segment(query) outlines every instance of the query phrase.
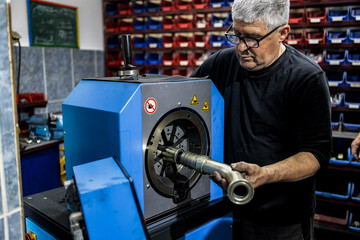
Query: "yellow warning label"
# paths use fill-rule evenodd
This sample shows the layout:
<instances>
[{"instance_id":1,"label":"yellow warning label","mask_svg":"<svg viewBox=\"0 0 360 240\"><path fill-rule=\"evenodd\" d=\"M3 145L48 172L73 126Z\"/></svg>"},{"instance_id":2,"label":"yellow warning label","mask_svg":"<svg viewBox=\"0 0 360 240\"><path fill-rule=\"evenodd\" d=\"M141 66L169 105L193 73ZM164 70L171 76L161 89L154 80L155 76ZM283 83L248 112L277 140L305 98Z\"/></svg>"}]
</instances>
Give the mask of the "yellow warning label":
<instances>
[{"instance_id":1,"label":"yellow warning label","mask_svg":"<svg viewBox=\"0 0 360 240\"><path fill-rule=\"evenodd\" d=\"M192 100L190 104L191 105L198 105L199 103L198 99L197 98L196 94L195 92L192 98Z\"/></svg>"},{"instance_id":2,"label":"yellow warning label","mask_svg":"<svg viewBox=\"0 0 360 240\"><path fill-rule=\"evenodd\" d=\"M203 104L202 111L206 111L210 110L210 109L207 99L205 99L204 106Z\"/></svg>"}]
</instances>

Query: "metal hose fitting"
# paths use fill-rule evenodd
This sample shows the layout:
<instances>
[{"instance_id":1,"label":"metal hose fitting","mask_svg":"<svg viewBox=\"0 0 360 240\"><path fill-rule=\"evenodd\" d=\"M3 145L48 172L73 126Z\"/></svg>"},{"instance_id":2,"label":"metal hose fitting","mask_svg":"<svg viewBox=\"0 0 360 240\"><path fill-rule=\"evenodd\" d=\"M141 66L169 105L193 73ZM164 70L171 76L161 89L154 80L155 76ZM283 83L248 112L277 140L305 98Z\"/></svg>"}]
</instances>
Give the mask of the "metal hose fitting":
<instances>
[{"instance_id":1,"label":"metal hose fitting","mask_svg":"<svg viewBox=\"0 0 360 240\"><path fill-rule=\"evenodd\" d=\"M172 162L186 166L199 172L205 174L212 174L216 171L220 173L222 177L226 179L228 183L227 193L229 200L235 204L240 205L246 204L252 200L254 193L254 189L250 183L245 179L243 177L240 172L231 170L233 169L229 165L212 160L209 156L196 154L186 151L182 149L172 147L168 147L163 150L162 154L164 160Z\"/></svg>"}]
</instances>

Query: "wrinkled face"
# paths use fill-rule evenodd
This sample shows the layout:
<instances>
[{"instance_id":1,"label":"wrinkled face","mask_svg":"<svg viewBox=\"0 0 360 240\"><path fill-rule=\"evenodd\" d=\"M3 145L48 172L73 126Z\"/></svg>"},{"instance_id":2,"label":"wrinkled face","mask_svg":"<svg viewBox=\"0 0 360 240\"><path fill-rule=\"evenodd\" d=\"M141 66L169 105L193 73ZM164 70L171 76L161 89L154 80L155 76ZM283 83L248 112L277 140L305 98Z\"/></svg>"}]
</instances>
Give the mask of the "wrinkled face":
<instances>
[{"instance_id":1,"label":"wrinkled face","mask_svg":"<svg viewBox=\"0 0 360 240\"><path fill-rule=\"evenodd\" d=\"M259 42L259 48L248 48L242 40L240 43L235 45L236 54L241 66L250 71L256 71L269 66L280 56L280 49L282 41L286 38L289 28L287 31L288 25L277 29L272 33L268 36ZM252 23L246 23L242 21L234 20L232 30L234 34L240 37L246 37L258 39L269 33L272 29L266 29L264 21L259 21Z\"/></svg>"}]
</instances>

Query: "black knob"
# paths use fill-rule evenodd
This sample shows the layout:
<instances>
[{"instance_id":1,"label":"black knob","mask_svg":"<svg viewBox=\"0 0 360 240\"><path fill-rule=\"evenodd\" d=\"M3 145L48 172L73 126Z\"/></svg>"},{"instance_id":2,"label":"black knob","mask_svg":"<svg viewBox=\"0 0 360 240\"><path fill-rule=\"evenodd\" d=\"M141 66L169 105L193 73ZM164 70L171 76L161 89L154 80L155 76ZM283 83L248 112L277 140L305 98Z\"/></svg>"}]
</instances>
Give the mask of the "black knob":
<instances>
[{"instance_id":1,"label":"black knob","mask_svg":"<svg viewBox=\"0 0 360 240\"><path fill-rule=\"evenodd\" d=\"M124 63L125 69L130 69L134 66L130 65L132 64L132 55L131 40L131 36L128 34L126 34L121 36L122 48L122 52Z\"/></svg>"}]
</instances>

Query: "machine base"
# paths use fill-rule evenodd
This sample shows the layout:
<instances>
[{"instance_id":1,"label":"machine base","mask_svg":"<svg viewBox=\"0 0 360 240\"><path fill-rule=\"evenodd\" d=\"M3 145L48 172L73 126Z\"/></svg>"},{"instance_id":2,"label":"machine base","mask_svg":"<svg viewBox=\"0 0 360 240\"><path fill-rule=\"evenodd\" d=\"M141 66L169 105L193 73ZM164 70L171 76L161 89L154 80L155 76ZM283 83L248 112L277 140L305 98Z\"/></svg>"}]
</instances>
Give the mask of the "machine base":
<instances>
[{"instance_id":1,"label":"machine base","mask_svg":"<svg viewBox=\"0 0 360 240\"><path fill-rule=\"evenodd\" d=\"M187 239L220 239L231 239L232 233L232 219L231 204L226 197L215 201L198 204L188 208L180 213L176 213L156 221L152 221L147 227L151 239ZM69 221L69 211L66 204L65 197L65 191L63 187L29 196L24 198L24 206L25 216L31 219L34 223L52 236L57 239L72 239ZM36 234L36 230L32 229L27 223L27 231L30 230Z\"/></svg>"}]
</instances>

